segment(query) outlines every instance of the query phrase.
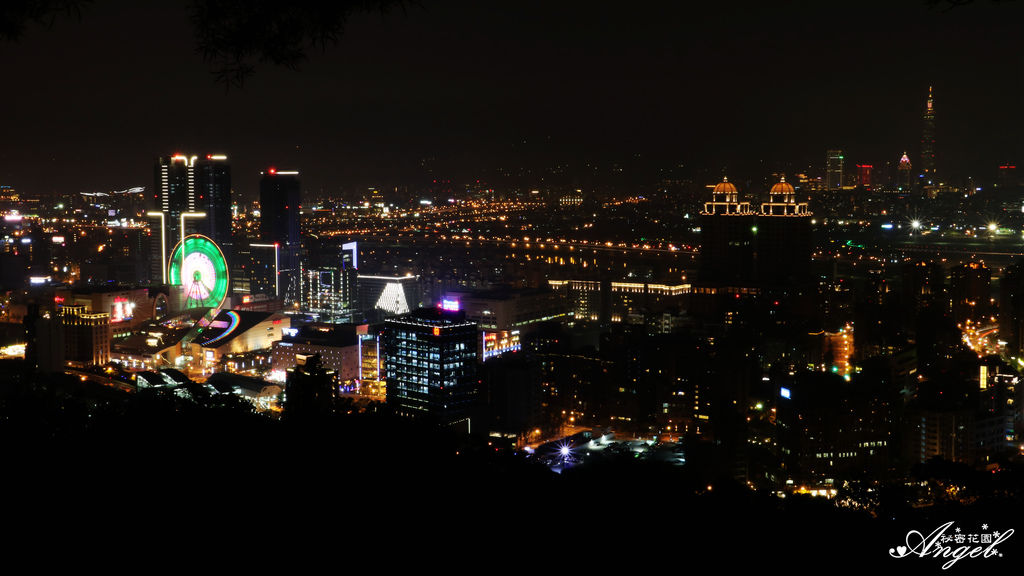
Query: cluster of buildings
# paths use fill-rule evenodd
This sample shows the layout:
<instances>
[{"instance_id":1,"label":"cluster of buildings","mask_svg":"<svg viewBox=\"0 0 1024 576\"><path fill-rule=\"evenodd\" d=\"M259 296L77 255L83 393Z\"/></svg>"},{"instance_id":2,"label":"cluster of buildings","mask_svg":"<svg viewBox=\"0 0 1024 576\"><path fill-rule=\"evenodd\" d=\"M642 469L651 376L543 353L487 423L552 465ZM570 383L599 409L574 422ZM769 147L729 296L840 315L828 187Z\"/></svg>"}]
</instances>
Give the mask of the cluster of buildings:
<instances>
[{"instance_id":1,"label":"cluster of buildings","mask_svg":"<svg viewBox=\"0 0 1024 576\"><path fill-rule=\"evenodd\" d=\"M501 445L534 445L587 428L614 427L620 435L711 443L722 454L723 472L754 484L831 486L841 477L898 475L935 455L979 466L992 466L1018 450L1023 401L1014 362L1024 357L1024 274L1012 266L999 276L999 299L992 298L993 269L978 260L957 265L868 254L851 239L836 253L823 251L810 207L807 187L780 176L759 200L726 178L711 187L695 225L701 248L667 275L645 274L627 266L556 274L533 269L517 283L479 285L456 277L442 286L427 286L425 268L368 267L366 262L391 257L385 247L368 253L347 233L305 235L300 219L303 198L298 172L271 168L261 173L259 211L241 215L232 199L230 163L225 155L175 155L157 159L153 189L84 196L60 209L28 206L12 190L0 190L0 201L20 206L7 212L0 282L26 290L8 292L0 308L0 330L26 335L25 360L42 371L73 371L88 379L91 367L130 375L136 386L177 386L189 380L243 393L261 409L311 415L328 413L339 394L382 401L396 414L473 434L487 434ZM830 150L826 189L844 189L843 153ZM578 189L557 199L568 215L592 206ZM561 240L557 249L593 255L612 242L572 243ZM934 134L924 137L923 176L935 176ZM466 221L458 223L460 241L487 240ZM859 186L872 187L871 166L858 166ZM480 266L467 261L452 274L478 275ZM504 245L492 238L496 251L517 251L518 237ZM505 223L506 214L483 212L472 217ZM661 248L652 257L678 258L675 249ZM623 260L650 249L643 242Z\"/></svg>"},{"instance_id":2,"label":"cluster of buildings","mask_svg":"<svg viewBox=\"0 0 1024 576\"><path fill-rule=\"evenodd\" d=\"M848 164L843 149L831 149L826 152L825 177L823 181L815 183L807 189L829 191L850 190L857 188L868 190L875 188L886 187L907 191L919 187L929 190L936 190L942 185L937 170L936 147L936 113L932 88L930 86L922 115L922 130L920 142L920 156L917 171L905 150L897 161L878 166L865 163Z\"/></svg>"}]
</instances>

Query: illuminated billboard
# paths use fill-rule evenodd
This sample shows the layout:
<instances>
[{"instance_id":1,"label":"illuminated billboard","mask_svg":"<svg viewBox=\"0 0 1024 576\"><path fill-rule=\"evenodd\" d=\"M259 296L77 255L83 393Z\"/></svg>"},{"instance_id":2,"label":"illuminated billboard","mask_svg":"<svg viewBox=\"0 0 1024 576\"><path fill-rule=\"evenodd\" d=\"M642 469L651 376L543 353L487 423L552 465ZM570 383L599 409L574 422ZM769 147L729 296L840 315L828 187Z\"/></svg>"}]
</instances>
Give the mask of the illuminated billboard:
<instances>
[{"instance_id":1,"label":"illuminated billboard","mask_svg":"<svg viewBox=\"0 0 1024 576\"><path fill-rule=\"evenodd\" d=\"M502 355L506 353L517 352L521 350L520 337L520 333L517 329L512 331L486 331L482 333L482 351L481 358L485 361Z\"/></svg>"},{"instance_id":2,"label":"illuminated billboard","mask_svg":"<svg viewBox=\"0 0 1024 576\"><path fill-rule=\"evenodd\" d=\"M115 297L110 309L110 320L111 324L127 321L134 318L135 303L130 301L124 297Z\"/></svg>"}]
</instances>

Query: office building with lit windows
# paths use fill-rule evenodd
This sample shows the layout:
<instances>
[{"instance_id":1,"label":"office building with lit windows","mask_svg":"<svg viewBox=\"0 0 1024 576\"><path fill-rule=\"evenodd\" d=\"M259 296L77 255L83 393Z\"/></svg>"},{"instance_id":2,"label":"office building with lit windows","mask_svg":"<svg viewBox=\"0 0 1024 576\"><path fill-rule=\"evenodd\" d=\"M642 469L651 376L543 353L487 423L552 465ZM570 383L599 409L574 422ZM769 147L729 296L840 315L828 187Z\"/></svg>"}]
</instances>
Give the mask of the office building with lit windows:
<instances>
[{"instance_id":1,"label":"office building with lit windows","mask_svg":"<svg viewBox=\"0 0 1024 576\"><path fill-rule=\"evenodd\" d=\"M476 370L478 351L478 335L476 323L467 320L463 311L425 308L403 316L386 319L383 337L383 350L387 387L386 402L397 414L471 432L478 393Z\"/></svg>"},{"instance_id":2,"label":"office building with lit windows","mask_svg":"<svg viewBox=\"0 0 1024 576\"><path fill-rule=\"evenodd\" d=\"M345 243L339 253L331 246L307 246L300 264L299 285L300 309L322 322L350 322L358 313L357 275L358 250L355 242Z\"/></svg>"}]
</instances>

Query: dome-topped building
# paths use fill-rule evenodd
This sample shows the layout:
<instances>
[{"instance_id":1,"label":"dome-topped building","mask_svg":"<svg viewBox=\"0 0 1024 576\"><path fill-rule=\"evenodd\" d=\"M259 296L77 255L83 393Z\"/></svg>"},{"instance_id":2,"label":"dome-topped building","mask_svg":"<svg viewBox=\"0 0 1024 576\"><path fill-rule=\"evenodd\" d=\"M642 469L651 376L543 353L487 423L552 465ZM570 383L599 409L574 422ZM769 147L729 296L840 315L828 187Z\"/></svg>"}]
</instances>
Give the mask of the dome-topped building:
<instances>
[{"instance_id":1,"label":"dome-topped building","mask_svg":"<svg viewBox=\"0 0 1024 576\"><path fill-rule=\"evenodd\" d=\"M740 202L737 186L725 178L713 187L711 201L705 202L701 217L700 278L711 284L749 285L753 280L754 268L753 254L756 215L749 202Z\"/></svg>"},{"instance_id":2,"label":"dome-topped building","mask_svg":"<svg viewBox=\"0 0 1024 576\"><path fill-rule=\"evenodd\" d=\"M729 182L727 177L723 177L723 181L715 185L713 191L714 194L737 194L737 189L734 184Z\"/></svg>"},{"instance_id":3,"label":"dome-topped building","mask_svg":"<svg viewBox=\"0 0 1024 576\"><path fill-rule=\"evenodd\" d=\"M757 211L749 202L741 202L739 186L725 178L716 184L706 186L712 197L705 203L700 218L699 271L691 292L691 312L697 317L718 322L735 322L748 314L747 304L768 305L774 315L782 302L793 303L793 310L811 310L810 301L817 293L811 266L813 249L812 224L807 198L783 177L767 189L768 198ZM791 322L786 317L778 316L778 322Z\"/></svg>"},{"instance_id":4,"label":"dome-topped building","mask_svg":"<svg viewBox=\"0 0 1024 576\"><path fill-rule=\"evenodd\" d=\"M795 187L783 177L769 189L769 202L762 203L757 222L757 279L763 286L776 288L796 285L807 281L809 277L808 265L813 250L808 203L798 202Z\"/></svg>"},{"instance_id":5,"label":"dome-topped building","mask_svg":"<svg viewBox=\"0 0 1024 576\"><path fill-rule=\"evenodd\" d=\"M704 203L704 214L719 215L728 214L743 215L751 213L750 202L740 202L737 188L734 183L729 182L727 177L723 177L723 181L715 185L712 191L712 201Z\"/></svg>"},{"instance_id":6,"label":"dome-topped building","mask_svg":"<svg viewBox=\"0 0 1024 576\"><path fill-rule=\"evenodd\" d=\"M795 195L795 190L791 183L786 182L784 175L780 180L780 181L772 186L770 190L770 195Z\"/></svg>"},{"instance_id":7,"label":"dome-topped building","mask_svg":"<svg viewBox=\"0 0 1024 576\"><path fill-rule=\"evenodd\" d=\"M807 203L798 203L796 199L796 194L793 185L785 181L784 175L778 183L774 184L770 189L769 194L769 201L761 204L761 214L765 216L806 216L810 215Z\"/></svg>"}]
</instances>

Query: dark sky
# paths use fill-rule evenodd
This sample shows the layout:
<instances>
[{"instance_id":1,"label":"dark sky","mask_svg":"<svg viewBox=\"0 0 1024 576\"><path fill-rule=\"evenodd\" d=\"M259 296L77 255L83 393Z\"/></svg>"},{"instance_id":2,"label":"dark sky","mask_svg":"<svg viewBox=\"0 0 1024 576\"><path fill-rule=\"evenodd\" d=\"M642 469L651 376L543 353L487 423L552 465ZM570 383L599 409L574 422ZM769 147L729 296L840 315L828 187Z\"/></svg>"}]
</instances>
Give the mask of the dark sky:
<instances>
[{"instance_id":1,"label":"dark sky","mask_svg":"<svg viewBox=\"0 0 1024 576\"><path fill-rule=\"evenodd\" d=\"M324 53L313 51L298 71L261 66L242 88L225 91L199 57L184 8L177 2L96 0L79 21L59 20L51 29L35 25L16 43L0 44L4 114L0 152L0 181L27 193L71 192L152 185L153 158L170 152L225 152L231 157L236 191L252 196L262 167L301 169L305 188L313 191L415 182L420 158L429 157L436 172L462 182L496 166L569 164L575 170L585 161L606 162L639 154L655 163L720 171L723 167L752 173L822 164L827 147L845 148L848 161L878 164L897 159L906 147L916 164L926 87L935 85L940 171L950 176L990 176L1000 162L1024 162L1020 100L1024 74L1023 6L982 1L948 10L913 1L889 2L467 2L428 0L386 14L361 15L350 22L340 43Z\"/></svg>"}]
</instances>

